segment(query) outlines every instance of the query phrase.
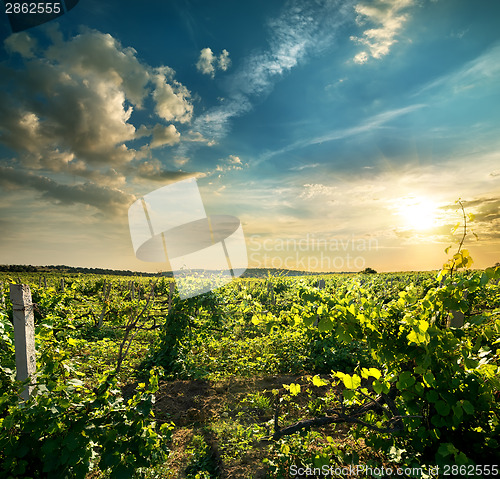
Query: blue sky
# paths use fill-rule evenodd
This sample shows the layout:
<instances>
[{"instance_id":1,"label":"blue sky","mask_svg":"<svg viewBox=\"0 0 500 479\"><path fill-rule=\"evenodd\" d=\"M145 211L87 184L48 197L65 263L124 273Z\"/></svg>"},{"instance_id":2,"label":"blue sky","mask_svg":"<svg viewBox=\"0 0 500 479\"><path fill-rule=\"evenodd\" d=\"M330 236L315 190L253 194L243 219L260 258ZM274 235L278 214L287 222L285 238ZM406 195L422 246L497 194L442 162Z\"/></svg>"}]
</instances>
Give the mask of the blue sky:
<instances>
[{"instance_id":1,"label":"blue sky","mask_svg":"<svg viewBox=\"0 0 500 479\"><path fill-rule=\"evenodd\" d=\"M437 269L446 259L443 249L457 240L449 231L460 218L454 201L462 197L480 241L466 240L477 268L500 262L500 153L499 146L500 62L499 5L498 1L418 0L244 2L80 0L76 7L58 19L12 35L5 13L0 16L0 223L1 232L0 263L62 264L155 271L166 266L136 260L128 231L127 209L138 197L170 183L195 175L208 213L236 215L241 220L247 241L250 267L282 267L330 271L355 271L369 265L380 271Z\"/></svg>"}]
</instances>

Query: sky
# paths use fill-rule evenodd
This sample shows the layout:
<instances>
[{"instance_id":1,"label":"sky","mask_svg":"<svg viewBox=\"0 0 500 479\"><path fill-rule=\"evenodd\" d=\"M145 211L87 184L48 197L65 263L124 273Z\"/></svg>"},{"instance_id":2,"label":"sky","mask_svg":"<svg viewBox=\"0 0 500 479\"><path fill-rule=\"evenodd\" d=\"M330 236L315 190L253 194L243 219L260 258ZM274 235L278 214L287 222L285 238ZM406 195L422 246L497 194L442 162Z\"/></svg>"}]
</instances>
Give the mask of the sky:
<instances>
[{"instance_id":1,"label":"sky","mask_svg":"<svg viewBox=\"0 0 500 479\"><path fill-rule=\"evenodd\" d=\"M148 262L137 259L131 238L128 211L132 204L157 189L195 177L207 215L232 215L240 220L246 243L249 267L268 267L320 271L358 271L370 266L378 271L438 270L458 246L464 222L457 200L462 200L472 232L464 241L477 269L500 263L500 34L498 30L500 3L496 0L308 0L235 2L191 0L108 1L80 0L72 10L49 22L13 34L5 11L0 12L0 264L68 265L154 272L168 269L168 262ZM165 205L165 214L187 207L179 197L178 204Z\"/></svg>"}]
</instances>

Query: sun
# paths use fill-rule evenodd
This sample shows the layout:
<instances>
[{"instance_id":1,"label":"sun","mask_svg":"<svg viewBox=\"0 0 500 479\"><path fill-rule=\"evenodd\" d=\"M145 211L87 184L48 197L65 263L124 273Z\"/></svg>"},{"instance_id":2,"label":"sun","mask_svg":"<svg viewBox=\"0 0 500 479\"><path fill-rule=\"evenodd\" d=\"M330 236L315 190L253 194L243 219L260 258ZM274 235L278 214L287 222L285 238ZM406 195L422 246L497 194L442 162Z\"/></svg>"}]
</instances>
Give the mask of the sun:
<instances>
[{"instance_id":1,"label":"sun","mask_svg":"<svg viewBox=\"0 0 500 479\"><path fill-rule=\"evenodd\" d=\"M398 213L403 219L405 226L409 229L417 231L425 231L437 226L437 205L429 199L418 197L402 198L397 207Z\"/></svg>"}]
</instances>

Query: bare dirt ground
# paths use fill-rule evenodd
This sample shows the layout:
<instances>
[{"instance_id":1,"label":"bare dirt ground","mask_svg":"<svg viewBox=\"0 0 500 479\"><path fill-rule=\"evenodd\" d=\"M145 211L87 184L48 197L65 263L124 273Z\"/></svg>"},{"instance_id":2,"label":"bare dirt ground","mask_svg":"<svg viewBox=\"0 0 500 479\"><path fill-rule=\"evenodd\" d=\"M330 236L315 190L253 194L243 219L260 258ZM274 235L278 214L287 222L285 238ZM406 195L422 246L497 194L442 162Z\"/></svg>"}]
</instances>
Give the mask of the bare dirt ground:
<instances>
[{"instance_id":1,"label":"bare dirt ground","mask_svg":"<svg viewBox=\"0 0 500 479\"><path fill-rule=\"evenodd\" d=\"M289 375L279 375L260 378L235 378L218 381L196 380L178 380L167 382L161 382L156 397L154 412L157 423L173 422L175 426L171 447L172 452L166 465L168 472L164 477L179 479L186 478L186 469L193 461L197 452L192 448L195 436L202 437L208 448L207 456L216 477L227 479L262 479L266 477L267 467L262 461L270 456L272 440L258 439L239 454L228 455L227 436L220 433L221 418L224 424L239 424L247 427L252 425L265 426L271 436L273 432L274 407L266 410L255 408L242 407L242 403L249 394L260 394L273 399L272 389L285 393L284 384L305 383L305 377ZM326 427L321 430L341 445L353 442L347 437L348 425L337 425L333 427ZM133 393L133 386L129 385L124 390L125 395ZM304 403L305 399L297 396L297 404ZM350 444L357 447L361 444Z\"/></svg>"}]
</instances>

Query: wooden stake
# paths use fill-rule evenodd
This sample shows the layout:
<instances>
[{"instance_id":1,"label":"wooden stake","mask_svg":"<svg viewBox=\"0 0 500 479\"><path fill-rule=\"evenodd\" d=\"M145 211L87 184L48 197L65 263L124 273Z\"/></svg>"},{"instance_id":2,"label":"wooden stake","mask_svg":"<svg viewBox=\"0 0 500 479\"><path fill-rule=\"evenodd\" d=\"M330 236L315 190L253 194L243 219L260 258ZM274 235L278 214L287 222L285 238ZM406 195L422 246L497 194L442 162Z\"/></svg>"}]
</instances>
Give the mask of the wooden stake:
<instances>
[{"instance_id":1,"label":"wooden stake","mask_svg":"<svg viewBox=\"0 0 500 479\"><path fill-rule=\"evenodd\" d=\"M171 310L172 304L172 300L175 287L175 284L172 280L169 285L169 289L168 306L168 313L169 315Z\"/></svg>"}]
</instances>

